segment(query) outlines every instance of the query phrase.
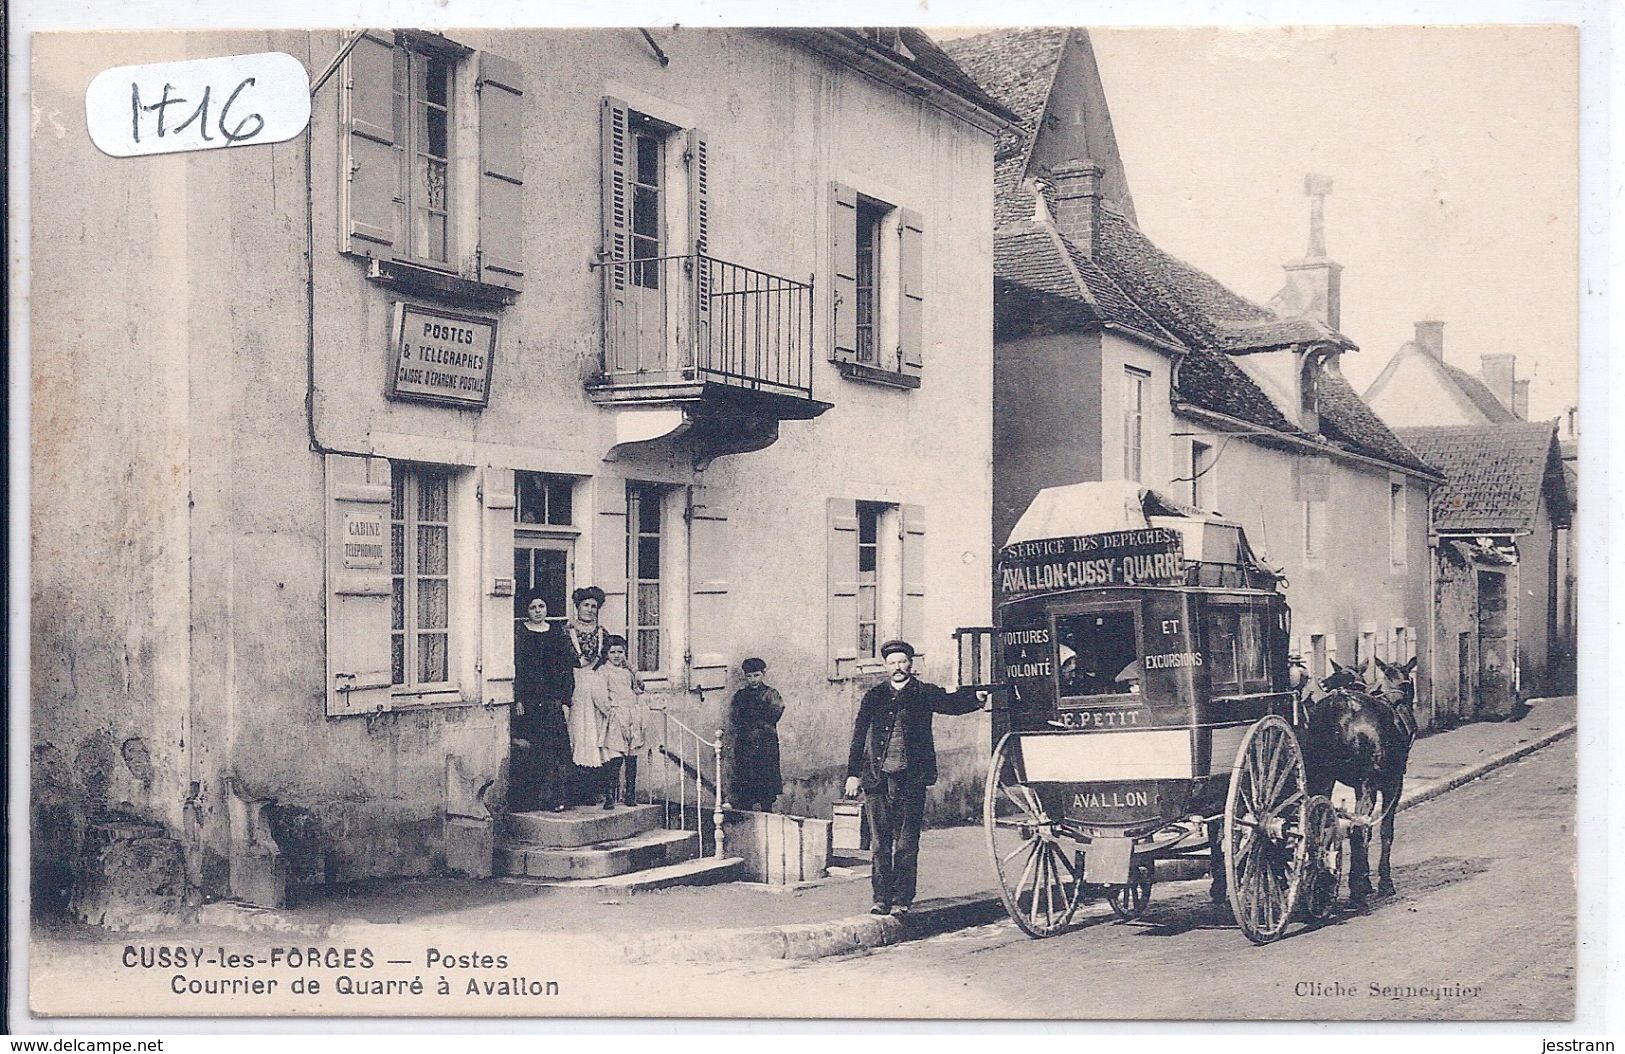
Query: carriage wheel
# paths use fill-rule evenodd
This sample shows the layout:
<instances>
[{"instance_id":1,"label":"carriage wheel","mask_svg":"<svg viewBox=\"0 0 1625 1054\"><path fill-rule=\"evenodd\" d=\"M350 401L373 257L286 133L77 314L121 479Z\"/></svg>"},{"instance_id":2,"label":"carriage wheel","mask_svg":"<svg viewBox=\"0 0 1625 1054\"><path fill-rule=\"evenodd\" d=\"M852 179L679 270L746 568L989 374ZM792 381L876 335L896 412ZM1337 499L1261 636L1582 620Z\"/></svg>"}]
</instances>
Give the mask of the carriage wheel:
<instances>
[{"instance_id":1,"label":"carriage wheel","mask_svg":"<svg viewBox=\"0 0 1625 1054\"><path fill-rule=\"evenodd\" d=\"M994 752L986 782L984 797L984 827L1001 897L1009 915L1019 928L1031 937L1047 937L1062 931L1069 923L1079 903L1083 877L1077 861L1077 843L1057 829L1035 790L1025 784L1018 737L1007 733Z\"/></svg>"},{"instance_id":2,"label":"carriage wheel","mask_svg":"<svg viewBox=\"0 0 1625 1054\"><path fill-rule=\"evenodd\" d=\"M1307 801L1303 756L1291 727L1279 716L1267 715L1250 727L1240 746L1231 773L1224 819L1225 868L1232 910L1245 935L1256 944L1268 943L1281 935L1291 919L1308 860L1305 832Z\"/></svg>"},{"instance_id":3,"label":"carriage wheel","mask_svg":"<svg viewBox=\"0 0 1625 1054\"><path fill-rule=\"evenodd\" d=\"M1323 921L1330 916L1335 905L1340 885L1343 855L1343 839L1340 833L1336 808L1328 798L1318 795L1309 799L1306 809L1305 838L1309 868L1304 880L1303 905L1306 916L1315 921Z\"/></svg>"},{"instance_id":4,"label":"carriage wheel","mask_svg":"<svg viewBox=\"0 0 1625 1054\"><path fill-rule=\"evenodd\" d=\"M1153 882L1153 867L1149 864L1138 864L1133 867L1128 885L1111 887L1107 895L1109 904L1117 917L1125 921L1132 921L1141 917L1145 912L1150 902Z\"/></svg>"}]
</instances>

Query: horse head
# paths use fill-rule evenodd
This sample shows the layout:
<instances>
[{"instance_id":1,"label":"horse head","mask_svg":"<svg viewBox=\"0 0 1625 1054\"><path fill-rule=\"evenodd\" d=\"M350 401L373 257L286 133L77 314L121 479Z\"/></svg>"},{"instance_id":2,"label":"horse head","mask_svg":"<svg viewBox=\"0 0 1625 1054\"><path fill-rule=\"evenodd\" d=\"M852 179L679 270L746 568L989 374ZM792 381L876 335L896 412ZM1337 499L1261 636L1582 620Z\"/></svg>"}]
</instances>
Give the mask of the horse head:
<instances>
[{"instance_id":1,"label":"horse head","mask_svg":"<svg viewBox=\"0 0 1625 1054\"><path fill-rule=\"evenodd\" d=\"M1380 659L1374 659L1372 666L1373 676L1366 681L1373 693L1383 698L1391 704L1413 703L1415 695L1414 673L1417 661L1414 657L1406 663L1398 665L1388 663Z\"/></svg>"},{"instance_id":2,"label":"horse head","mask_svg":"<svg viewBox=\"0 0 1625 1054\"><path fill-rule=\"evenodd\" d=\"M1364 683L1362 679L1354 669L1341 666L1334 660L1329 660L1333 672L1321 681L1322 688L1329 692L1334 692L1342 689L1363 687Z\"/></svg>"}]
</instances>

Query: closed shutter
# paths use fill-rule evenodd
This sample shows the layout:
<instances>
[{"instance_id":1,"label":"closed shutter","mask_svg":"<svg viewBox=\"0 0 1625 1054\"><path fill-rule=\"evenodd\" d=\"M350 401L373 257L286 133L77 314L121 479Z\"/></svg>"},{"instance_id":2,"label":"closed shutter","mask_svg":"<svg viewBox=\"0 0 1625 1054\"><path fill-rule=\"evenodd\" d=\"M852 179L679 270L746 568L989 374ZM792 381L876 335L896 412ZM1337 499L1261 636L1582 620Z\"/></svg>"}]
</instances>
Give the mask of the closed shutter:
<instances>
[{"instance_id":1,"label":"closed shutter","mask_svg":"<svg viewBox=\"0 0 1625 1054\"><path fill-rule=\"evenodd\" d=\"M606 599L601 611L600 622L610 632L625 635L628 624L627 594L628 584L628 534L626 489L623 480L600 478L594 481L595 505L593 549L593 581L585 584L596 585L606 593Z\"/></svg>"},{"instance_id":2,"label":"closed shutter","mask_svg":"<svg viewBox=\"0 0 1625 1054\"><path fill-rule=\"evenodd\" d=\"M394 81L395 48L392 37L366 32L346 58L342 99L344 130L344 176L341 194L341 240L344 251L372 257L390 257L401 242L401 159L397 144Z\"/></svg>"},{"instance_id":3,"label":"closed shutter","mask_svg":"<svg viewBox=\"0 0 1625 1054\"><path fill-rule=\"evenodd\" d=\"M729 595L732 566L732 548L727 533L727 511L718 488L696 486L689 489L688 519L690 564L689 573L691 597L688 633L688 688L699 690L719 689L725 686L728 674L727 643L729 639Z\"/></svg>"},{"instance_id":4,"label":"closed shutter","mask_svg":"<svg viewBox=\"0 0 1625 1054\"><path fill-rule=\"evenodd\" d=\"M518 587L514 579L514 539L515 479L513 470L487 466L482 472L480 482L481 526L481 681L482 701L487 705L500 705L513 702L514 661L513 646L513 592Z\"/></svg>"},{"instance_id":5,"label":"closed shutter","mask_svg":"<svg viewBox=\"0 0 1625 1054\"><path fill-rule=\"evenodd\" d=\"M326 530L327 564L326 616L327 716L374 712L392 706L391 620L391 467L386 459L330 454L325 457L328 515Z\"/></svg>"},{"instance_id":6,"label":"closed shutter","mask_svg":"<svg viewBox=\"0 0 1625 1054\"><path fill-rule=\"evenodd\" d=\"M1418 655L1419 651L1419 644L1416 627L1412 626L1405 627L1407 644L1406 654L1401 657L1401 661L1408 661Z\"/></svg>"},{"instance_id":7,"label":"closed shutter","mask_svg":"<svg viewBox=\"0 0 1625 1054\"><path fill-rule=\"evenodd\" d=\"M900 369L905 375L919 376L923 368L923 309L924 287L923 252L923 221L919 212L900 208L899 299L899 347Z\"/></svg>"},{"instance_id":8,"label":"closed shutter","mask_svg":"<svg viewBox=\"0 0 1625 1054\"><path fill-rule=\"evenodd\" d=\"M635 368L635 362L620 362L623 355L630 359L636 346L630 329L631 317L627 309L630 250L630 204L628 191L629 109L626 102L606 96L602 101L601 120L602 207L602 240L599 259L607 266L604 275L604 316L605 370Z\"/></svg>"},{"instance_id":9,"label":"closed shutter","mask_svg":"<svg viewBox=\"0 0 1625 1054\"><path fill-rule=\"evenodd\" d=\"M827 548L828 676L833 679L851 676L856 671L858 626L858 524L855 500L830 498L827 503Z\"/></svg>"},{"instance_id":10,"label":"closed shutter","mask_svg":"<svg viewBox=\"0 0 1625 1054\"><path fill-rule=\"evenodd\" d=\"M830 234L833 280L831 299L831 360L842 362L855 361L857 356L857 248L858 196L854 188L838 183L831 183Z\"/></svg>"},{"instance_id":11,"label":"closed shutter","mask_svg":"<svg viewBox=\"0 0 1625 1054\"><path fill-rule=\"evenodd\" d=\"M902 596L900 629L902 637L914 646L918 655L923 656L927 650L924 645L926 527L925 508L919 505L903 505L901 509L902 545Z\"/></svg>"},{"instance_id":12,"label":"closed shutter","mask_svg":"<svg viewBox=\"0 0 1625 1054\"><path fill-rule=\"evenodd\" d=\"M523 218L523 74L518 64L491 53L480 53L478 74L480 163L478 215L479 219L479 281L515 290L522 288L524 275L522 246Z\"/></svg>"},{"instance_id":13,"label":"closed shutter","mask_svg":"<svg viewBox=\"0 0 1625 1054\"><path fill-rule=\"evenodd\" d=\"M709 199L709 147L706 135L698 129L689 129L688 134L687 170L688 178L690 231L692 251L702 257L709 257L710 204ZM715 279L708 260L703 258L695 261L694 271L696 327L693 344L698 361L709 361L712 287Z\"/></svg>"}]
</instances>

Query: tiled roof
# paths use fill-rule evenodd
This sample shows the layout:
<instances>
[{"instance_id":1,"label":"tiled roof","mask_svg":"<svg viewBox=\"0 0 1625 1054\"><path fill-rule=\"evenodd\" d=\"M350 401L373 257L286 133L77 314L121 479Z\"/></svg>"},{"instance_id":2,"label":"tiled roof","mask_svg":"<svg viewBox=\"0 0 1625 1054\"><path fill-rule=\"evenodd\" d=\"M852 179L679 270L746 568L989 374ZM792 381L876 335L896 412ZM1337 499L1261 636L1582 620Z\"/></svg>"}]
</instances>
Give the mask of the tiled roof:
<instances>
[{"instance_id":1,"label":"tiled roof","mask_svg":"<svg viewBox=\"0 0 1625 1054\"><path fill-rule=\"evenodd\" d=\"M1444 372L1485 417L1489 423L1507 423L1519 420L1493 393L1480 378L1448 363L1441 362Z\"/></svg>"},{"instance_id":2,"label":"tiled roof","mask_svg":"<svg viewBox=\"0 0 1625 1054\"><path fill-rule=\"evenodd\" d=\"M1432 506L1432 529L1439 531L1479 531L1489 534L1533 529L1541 497L1545 492L1554 520L1567 523L1568 515L1553 422L1514 423L1398 429L1396 434L1421 458L1444 473L1447 484L1435 491Z\"/></svg>"},{"instance_id":3,"label":"tiled roof","mask_svg":"<svg viewBox=\"0 0 1625 1054\"><path fill-rule=\"evenodd\" d=\"M1319 383L1320 430L1323 436L1335 443L1357 452L1368 454L1393 463L1430 472L1435 471L1427 462L1418 458L1371 409L1341 375L1323 371Z\"/></svg>"},{"instance_id":4,"label":"tiled roof","mask_svg":"<svg viewBox=\"0 0 1625 1054\"><path fill-rule=\"evenodd\" d=\"M1001 133L995 145L995 228L1032 218L1034 197L1022 184L1031 144L1040 124L1069 29L1059 27L997 31L946 42L945 49L962 67L973 72L981 86L1016 116L1018 125Z\"/></svg>"}]
</instances>

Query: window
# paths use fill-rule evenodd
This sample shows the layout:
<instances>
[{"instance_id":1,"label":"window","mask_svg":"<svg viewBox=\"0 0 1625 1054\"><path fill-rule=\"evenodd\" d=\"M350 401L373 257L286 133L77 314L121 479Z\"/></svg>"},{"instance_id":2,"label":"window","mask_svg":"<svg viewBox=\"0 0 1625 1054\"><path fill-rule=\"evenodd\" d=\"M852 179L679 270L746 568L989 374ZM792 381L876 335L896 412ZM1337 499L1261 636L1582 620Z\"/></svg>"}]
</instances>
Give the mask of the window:
<instances>
[{"instance_id":1,"label":"window","mask_svg":"<svg viewBox=\"0 0 1625 1054\"><path fill-rule=\"evenodd\" d=\"M629 116L629 131L632 143L632 163L627 173L632 202L630 235L633 285L655 290L660 287L660 271L665 213L663 191L664 143L668 132L643 115L634 113Z\"/></svg>"},{"instance_id":2,"label":"window","mask_svg":"<svg viewBox=\"0 0 1625 1054\"><path fill-rule=\"evenodd\" d=\"M662 563L663 525L662 488L645 484L627 484L628 564L631 575L632 600L628 627L634 667L642 673L664 670L662 599L663 569Z\"/></svg>"},{"instance_id":3,"label":"window","mask_svg":"<svg viewBox=\"0 0 1625 1054\"><path fill-rule=\"evenodd\" d=\"M1331 673L1329 664L1330 652L1326 635L1322 634L1313 634L1310 638L1310 673L1317 680L1323 680Z\"/></svg>"},{"instance_id":4,"label":"window","mask_svg":"<svg viewBox=\"0 0 1625 1054\"><path fill-rule=\"evenodd\" d=\"M1303 506L1303 549L1306 560L1317 563L1323 554L1325 534L1325 503L1321 501L1304 501Z\"/></svg>"},{"instance_id":5,"label":"window","mask_svg":"<svg viewBox=\"0 0 1625 1054\"><path fill-rule=\"evenodd\" d=\"M1190 503L1197 508L1208 509L1215 504L1213 500L1214 488L1213 484L1214 456L1213 446L1193 439L1191 446L1191 453L1189 469L1190 485Z\"/></svg>"},{"instance_id":6,"label":"window","mask_svg":"<svg viewBox=\"0 0 1625 1054\"><path fill-rule=\"evenodd\" d=\"M1406 488L1403 480L1390 480L1388 510L1390 553L1391 567L1398 569L1406 567Z\"/></svg>"},{"instance_id":7,"label":"window","mask_svg":"<svg viewBox=\"0 0 1625 1054\"><path fill-rule=\"evenodd\" d=\"M425 281L422 269L433 271L442 284L418 287L443 291L444 281L453 277L516 290L522 286L523 78L517 65L488 52L473 52L441 36L414 31L367 31L346 57L342 100L344 161L340 212L344 251L394 265L374 271L375 277L408 286Z\"/></svg>"},{"instance_id":8,"label":"window","mask_svg":"<svg viewBox=\"0 0 1625 1054\"><path fill-rule=\"evenodd\" d=\"M515 524L521 527L538 526L573 527L573 498L575 481L572 477L520 471L516 473L516 491Z\"/></svg>"},{"instance_id":9,"label":"window","mask_svg":"<svg viewBox=\"0 0 1625 1054\"><path fill-rule=\"evenodd\" d=\"M857 655L860 660L877 658L880 578L879 540L880 522L886 507L875 503L859 502L857 508L858 534L858 587Z\"/></svg>"},{"instance_id":10,"label":"window","mask_svg":"<svg viewBox=\"0 0 1625 1054\"><path fill-rule=\"evenodd\" d=\"M1063 698L1130 694L1139 692L1140 668L1139 640L1134 610L1126 608L1085 612L1056 618L1058 688Z\"/></svg>"},{"instance_id":11,"label":"window","mask_svg":"<svg viewBox=\"0 0 1625 1054\"><path fill-rule=\"evenodd\" d=\"M882 226L887 210L865 200L860 200L857 221L856 293L857 361L867 365L876 365L878 361L879 323L876 308L876 284L880 265L879 254Z\"/></svg>"},{"instance_id":12,"label":"window","mask_svg":"<svg viewBox=\"0 0 1625 1054\"><path fill-rule=\"evenodd\" d=\"M408 216L406 255L445 264L449 258L450 105L453 63L443 54L399 46L395 53L396 139L407 162L402 169L401 198Z\"/></svg>"},{"instance_id":13,"label":"window","mask_svg":"<svg viewBox=\"0 0 1625 1054\"><path fill-rule=\"evenodd\" d=\"M827 512L829 676L834 680L879 669L878 643L899 636L909 640L923 653L926 643L922 636L924 607L925 515L921 506L829 498Z\"/></svg>"},{"instance_id":14,"label":"window","mask_svg":"<svg viewBox=\"0 0 1625 1054\"><path fill-rule=\"evenodd\" d=\"M396 464L392 476L391 529L392 611L392 686L408 689L449 687L450 677L450 472L427 466Z\"/></svg>"},{"instance_id":15,"label":"window","mask_svg":"<svg viewBox=\"0 0 1625 1054\"><path fill-rule=\"evenodd\" d=\"M1319 361L1312 356L1304 361L1300 376L1300 422L1305 431L1319 432L1318 395L1320 368Z\"/></svg>"},{"instance_id":16,"label":"window","mask_svg":"<svg viewBox=\"0 0 1625 1054\"><path fill-rule=\"evenodd\" d=\"M1391 661L1397 664L1401 664L1410 660L1414 655L1413 649L1414 645L1409 627L1400 625L1393 628L1394 642L1393 653Z\"/></svg>"},{"instance_id":17,"label":"window","mask_svg":"<svg viewBox=\"0 0 1625 1054\"><path fill-rule=\"evenodd\" d=\"M1215 606L1209 609L1205 623L1207 661L1213 692L1266 691L1269 686L1266 664L1266 641L1262 612L1227 606Z\"/></svg>"},{"instance_id":18,"label":"window","mask_svg":"<svg viewBox=\"0 0 1625 1054\"><path fill-rule=\"evenodd\" d=\"M1142 452L1144 393L1146 382L1149 376L1146 372L1130 367L1125 367L1123 394L1123 479L1137 481L1142 480Z\"/></svg>"},{"instance_id":19,"label":"window","mask_svg":"<svg viewBox=\"0 0 1625 1054\"><path fill-rule=\"evenodd\" d=\"M1377 655L1377 636L1375 630L1363 630L1357 639L1354 661L1357 668L1362 666Z\"/></svg>"},{"instance_id":20,"label":"window","mask_svg":"<svg viewBox=\"0 0 1625 1054\"><path fill-rule=\"evenodd\" d=\"M919 213L861 193L855 188L837 183L832 185L831 230L833 280L830 359L838 364L847 378L910 388L916 387L923 368L923 222Z\"/></svg>"}]
</instances>

